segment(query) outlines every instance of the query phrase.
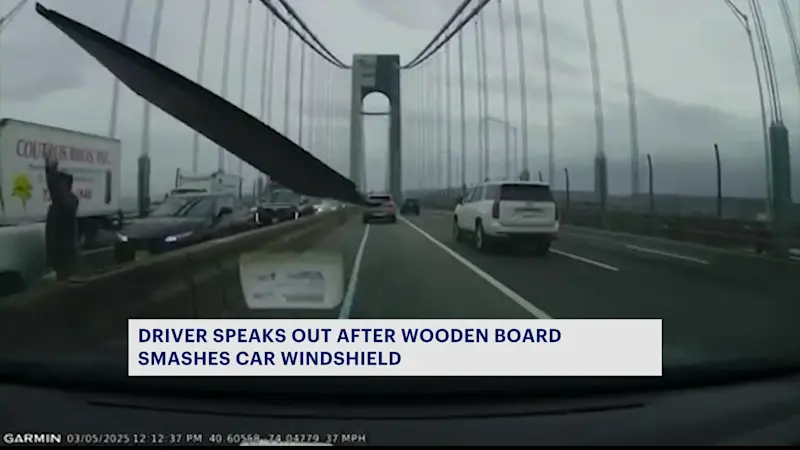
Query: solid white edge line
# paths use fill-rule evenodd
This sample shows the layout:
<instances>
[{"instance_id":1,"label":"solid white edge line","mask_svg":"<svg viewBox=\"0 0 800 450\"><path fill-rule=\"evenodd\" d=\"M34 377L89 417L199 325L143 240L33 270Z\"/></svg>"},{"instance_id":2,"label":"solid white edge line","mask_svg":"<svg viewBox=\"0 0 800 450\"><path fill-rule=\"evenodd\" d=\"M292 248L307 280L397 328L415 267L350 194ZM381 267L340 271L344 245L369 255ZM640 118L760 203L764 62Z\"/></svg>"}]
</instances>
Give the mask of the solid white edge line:
<instances>
[{"instance_id":1,"label":"solid white edge line","mask_svg":"<svg viewBox=\"0 0 800 450\"><path fill-rule=\"evenodd\" d=\"M362 259L370 229L370 224L366 224L363 236L361 240L351 272L347 289L340 308L339 319L349 319L350 314L354 303L354 298Z\"/></svg>"},{"instance_id":2,"label":"solid white edge line","mask_svg":"<svg viewBox=\"0 0 800 450\"><path fill-rule=\"evenodd\" d=\"M642 247L634 245L627 244L626 248L644 253L648 253L683 260L700 264L705 265L711 264L708 261L694 257L677 254L650 248Z\"/></svg>"},{"instance_id":3,"label":"solid white edge line","mask_svg":"<svg viewBox=\"0 0 800 450\"><path fill-rule=\"evenodd\" d=\"M571 259L595 266L600 268L619 273L620 269L614 266L597 261L577 255L567 252L560 250L554 249L550 249L551 252Z\"/></svg>"},{"instance_id":4,"label":"solid white edge line","mask_svg":"<svg viewBox=\"0 0 800 450\"><path fill-rule=\"evenodd\" d=\"M443 250L463 265L494 287L532 315L537 318L547 320L553 319L550 315L533 305L511 289L487 273L453 250L448 247L408 220L400 216L402 221L431 242Z\"/></svg>"}]
</instances>

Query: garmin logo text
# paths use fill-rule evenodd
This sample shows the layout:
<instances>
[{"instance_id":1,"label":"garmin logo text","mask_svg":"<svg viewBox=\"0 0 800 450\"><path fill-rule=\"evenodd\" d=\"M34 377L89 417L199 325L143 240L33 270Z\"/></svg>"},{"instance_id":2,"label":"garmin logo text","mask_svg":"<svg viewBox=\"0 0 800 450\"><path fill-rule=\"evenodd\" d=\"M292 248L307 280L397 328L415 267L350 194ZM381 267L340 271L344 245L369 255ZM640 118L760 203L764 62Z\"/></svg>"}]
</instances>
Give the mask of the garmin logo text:
<instances>
[{"instance_id":1,"label":"garmin logo text","mask_svg":"<svg viewBox=\"0 0 800 450\"><path fill-rule=\"evenodd\" d=\"M19 445L42 444L62 444L62 438L61 434L55 433L5 433L3 436L3 443L6 445Z\"/></svg>"}]
</instances>

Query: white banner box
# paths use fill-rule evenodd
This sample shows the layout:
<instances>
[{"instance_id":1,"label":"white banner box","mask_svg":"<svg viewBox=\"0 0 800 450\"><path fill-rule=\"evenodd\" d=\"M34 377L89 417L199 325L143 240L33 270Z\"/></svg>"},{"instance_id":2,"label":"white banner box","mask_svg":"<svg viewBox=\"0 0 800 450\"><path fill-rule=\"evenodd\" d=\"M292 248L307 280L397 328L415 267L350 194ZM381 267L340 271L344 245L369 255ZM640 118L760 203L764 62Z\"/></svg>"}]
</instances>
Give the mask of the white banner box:
<instances>
[{"instance_id":1,"label":"white banner box","mask_svg":"<svg viewBox=\"0 0 800 450\"><path fill-rule=\"evenodd\" d=\"M339 320L212 319L150 320L130 319L128 333L128 371L130 376L662 376L662 323L661 319L629 320Z\"/></svg>"}]
</instances>

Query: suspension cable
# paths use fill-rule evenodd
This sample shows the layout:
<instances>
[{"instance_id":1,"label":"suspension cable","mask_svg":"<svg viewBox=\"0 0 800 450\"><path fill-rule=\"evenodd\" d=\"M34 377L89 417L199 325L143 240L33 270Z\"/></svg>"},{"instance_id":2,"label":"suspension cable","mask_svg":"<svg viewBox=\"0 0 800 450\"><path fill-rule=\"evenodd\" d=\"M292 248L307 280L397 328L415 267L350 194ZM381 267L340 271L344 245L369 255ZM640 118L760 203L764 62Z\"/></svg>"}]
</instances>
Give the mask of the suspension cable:
<instances>
[{"instance_id":1,"label":"suspension cable","mask_svg":"<svg viewBox=\"0 0 800 450\"><path fill-rule=\"evenodd\" d=\"M473 0L464 0L443 26L424 48L408 63L403 68L409 68L417 65L417 61L420 60L429 49L434 46L437 41L455 21L458 17L467 7Z\"/></svg>"},{"instance_id":2,"label":"suspension cable","mask_svg":"<svg viewBox=\"0 0 800 450\"><path fill-rule=\"evenodd\" d=\"M418 66L423 63L431 57L461 31L461 29L469 23L491 0L481 0L481 3L477 6L465 17L461 21L456 27L456 28L446 35L444 39L424 56L424 57L406 65L401 67L403 69L411 69Z\"/></svg>"},{"instance_id":3,"label":"suspension cable","mask_svg":"<svg viewBox=\"0 0 800 450\"><path fill-rule=\"evenodd\" d=\"M300 26L314 42L318 45L320 50L324 52L342 68L351 68L343 62L330 51L309 28L289 3L285 0L278 0L288 13Z\"/></svg>"},{"instance_id":4,"label":"suspension cable","mask_svg":"<svg viewBox=\"0 0 800 450\"><path fill-rule=\"evenodd\" d=\"M319 50L315 44L309 41L305 35L296 29L286 17L273 6L269 0L258 0L276 17L295 35L305 44L307 45L322 58L334 66L343 69L348 69L349 67L337 59L331 57Z\"/></svg>"}]
</instances>

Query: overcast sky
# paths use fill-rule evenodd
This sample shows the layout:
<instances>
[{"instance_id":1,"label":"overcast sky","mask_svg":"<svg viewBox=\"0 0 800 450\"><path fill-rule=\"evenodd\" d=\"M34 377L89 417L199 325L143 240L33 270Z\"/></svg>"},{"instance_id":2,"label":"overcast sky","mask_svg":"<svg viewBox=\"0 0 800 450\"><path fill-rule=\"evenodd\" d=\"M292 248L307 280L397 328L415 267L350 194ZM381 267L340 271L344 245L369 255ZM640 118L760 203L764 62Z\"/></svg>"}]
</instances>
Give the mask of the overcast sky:
<instances>
[{"instance_id":1,"label":"overcast sky","mask_svg":"<svg viewBox=\"0 0 800 450\"><path fill-rule=\"evenodd\" d=\"M655 183L659 192L713 191L713 142L719 142L727 174L749 180L749 185L763 185L763 163L758 102L745 33L721 0L629 0L625 2L639 105L641 154L652 153L659 175ZM73 43L37 15L31 2L3 31L0 47L0 115L101 134L107 133L113 78ZM405 63L417 54L455 9L460 0L292 0L292 4L325 46L348 64L354 53L397 53ZM581 0L547 0L547 9L551 44L556 136L557 185L563 183L563 167L571 168L573 188L590 188L595 136L585 21ZM611 191L629 191L629 134L620 34L613 0L593 0L606 123L606 150L611 163ZM316 91L305 91L304 144L334 167L347 174L347 158L350 81L346 72L331 69L308 51L306 78ZM257 0L252 3L251 51L246 65L242 64L247 0L236 0L228 94L229 100L240 105L243 71L247 79L245 110L260 117L263 46L267 11ZM167 0L156 59L191 79L196 79L203 3L199 0ZM529 153L534 172L547 169L544 94L538 2L526 0L522 2L529 115ZM153 115L151 145L153 164L152 191L157 194L169 189L176 168L191 169L192 130L157 110ZM783 103L785 122L790 129L795 163L800 159L797 143L800 138L800 100L787 37L776 2L763 1L763 9L771 39ZM44 4L115 38L119 36L124 0L43 0ZM123 191L134 193L136 159L141 148L142 100L124 89L120 113L119 137L123 143ZM406 184L417 182L418 175L434 178L429 160L427 173L421 174L415 161L415 118L436 119L434 105L420 106L413 74L404 74L403 93ZM468 183L477 179L477 80L474 27L469 25L464 34L467 121ZM504 119L498 7L493 1L484 11L487 40L490 116ZM228 0L213 0L204 85L217 93L221 92L225 22ZM387 119L369 116L365 119L369 188L379 189L385 184ZM520 128L519 69L510 0L503 3L509 64L510 124ZM281 24L277 33L271 125L284 132L286 33ZM147 53L155 1L135 1L128 44ZM451 72L453 165L457 167L461 147L456 46L452 46ZM299 45L293 46L288 135L298 141L299 117ZM502 176L504 168L503 124L490 124L493 176ZM430 103L436 98L434 85L447 86L443 72L437 79L434 66L445 57L442 51L425 67L425 95ZM202 139L200 171L215 170L217 162L216 146ZM365 100L365 110L385 109L385 100L372 95ZM325 132L327 124L335 124L335 150L328 147ZM701 181L687 182L684 168L690 162ZM752 188L732 186L725 188L730 195L752 194ZM335 86L332 108L324 88L330 78ZM7 12L17 0L0 0L0 11ZM800 7L790 1L795 22L800 24ZM246 167L245 175L252 180L256 172ZM236 163L231 160L229 170L236 171ZM747 12L744 0L737 3Z\"/></svg>"}]
</instances>

